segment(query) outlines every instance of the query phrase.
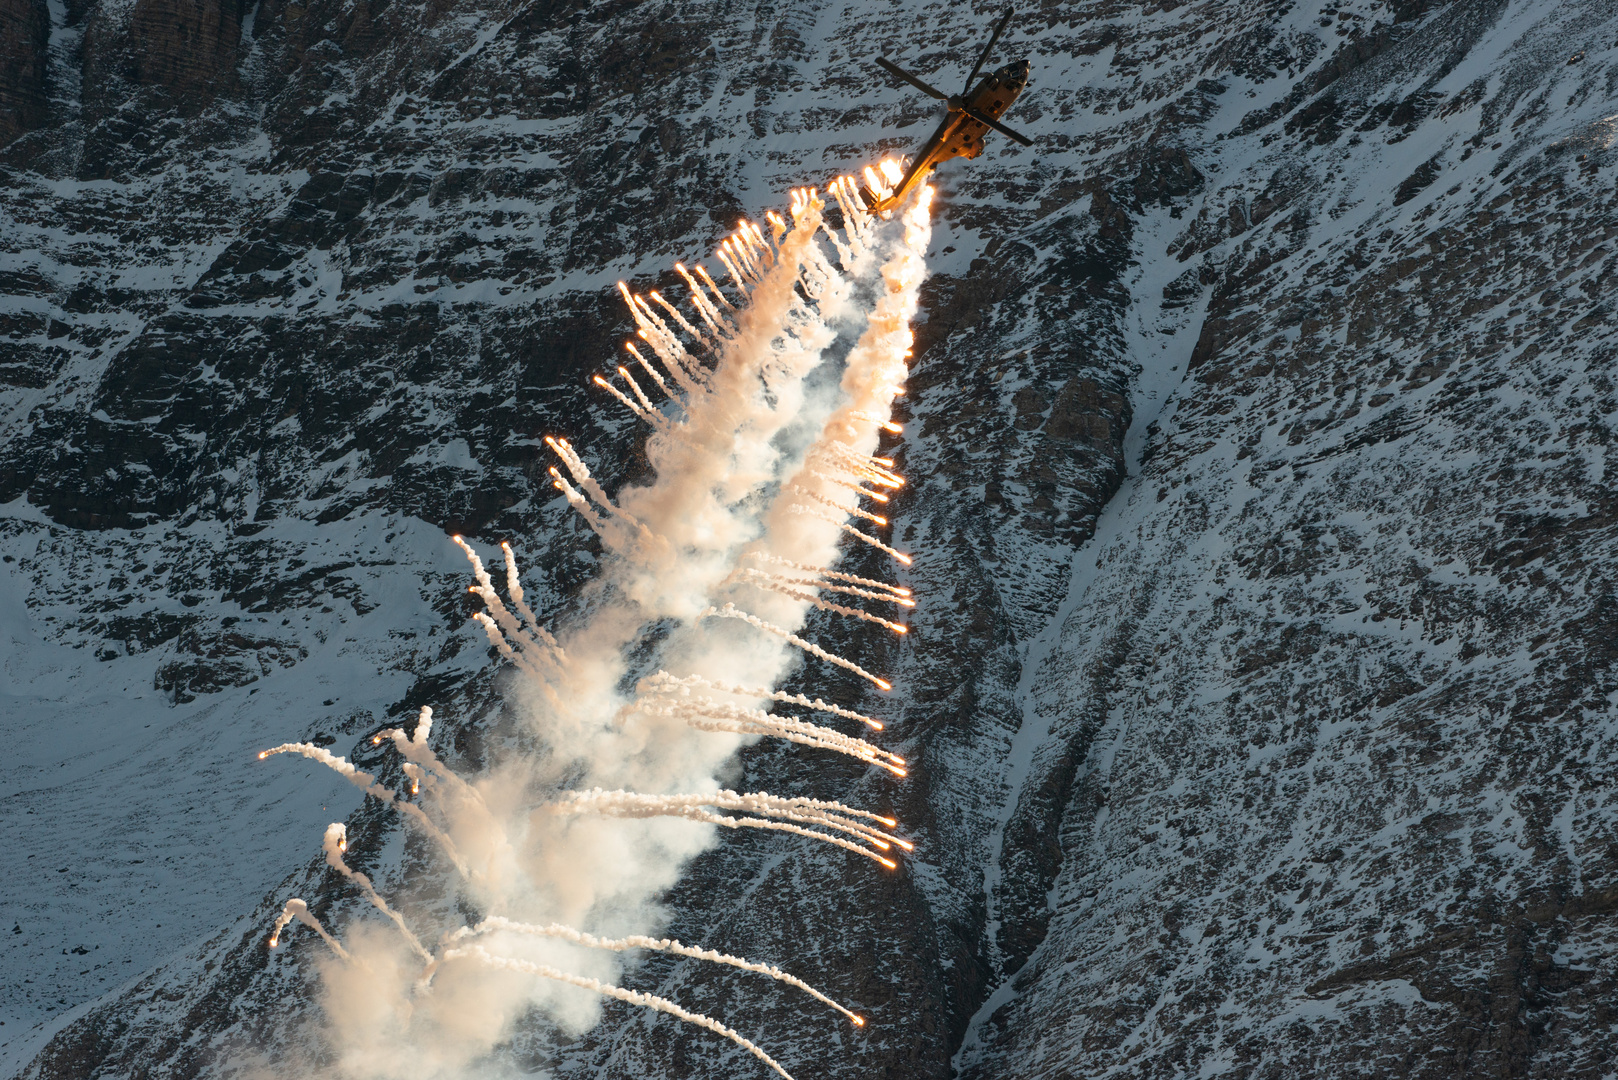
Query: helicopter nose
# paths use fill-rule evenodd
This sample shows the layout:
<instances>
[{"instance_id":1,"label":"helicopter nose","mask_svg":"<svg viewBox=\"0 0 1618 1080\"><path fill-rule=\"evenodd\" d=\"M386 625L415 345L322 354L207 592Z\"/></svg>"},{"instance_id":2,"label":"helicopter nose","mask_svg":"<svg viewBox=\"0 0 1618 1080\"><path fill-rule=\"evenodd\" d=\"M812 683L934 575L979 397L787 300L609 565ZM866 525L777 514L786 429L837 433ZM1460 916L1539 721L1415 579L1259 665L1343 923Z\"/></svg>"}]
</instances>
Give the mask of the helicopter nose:
<instances>
[{"instance_id":1,"label":"helicopter nose","mask_svg":"<svg viewBox=\"0 0 1618 1080\"><path fill-rule=\"evenodd\" d=\"M1031 70L1029 61L1025 59L1007 65L1000 70L1005 81L1021 84L1027 84Z\"/></svg>"}]
</instances>

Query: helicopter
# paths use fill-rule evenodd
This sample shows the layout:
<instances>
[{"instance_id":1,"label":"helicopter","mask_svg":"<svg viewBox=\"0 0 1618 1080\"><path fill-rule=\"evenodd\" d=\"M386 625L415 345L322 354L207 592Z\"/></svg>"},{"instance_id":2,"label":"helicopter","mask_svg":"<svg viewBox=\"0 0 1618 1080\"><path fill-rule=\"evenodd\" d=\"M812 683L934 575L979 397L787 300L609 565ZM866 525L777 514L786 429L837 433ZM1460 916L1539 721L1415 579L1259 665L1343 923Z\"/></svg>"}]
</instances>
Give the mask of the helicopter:
<instances>
[{"instance_id":1,"label":"helicopter","mask_svg":"<svg viewBox=\"0 0 1618 1080\"><path fill-rule=\"evenodd\" d=\"M877 212L887 212L897 205L941 162L956 157L977 158L983 151L983 135L991 128L1028 147L1033 141L999 122L1000 118L1029 84L1030 64L1025 58L992 71L974 88L980 69L1015 12L1009 6L977 59L960 94L946 95L887 59L878 57L876 63L889 73L903 79L930 96L945 102L949 111L890 194L871 192Z\"/></svg>"}]
</instances>

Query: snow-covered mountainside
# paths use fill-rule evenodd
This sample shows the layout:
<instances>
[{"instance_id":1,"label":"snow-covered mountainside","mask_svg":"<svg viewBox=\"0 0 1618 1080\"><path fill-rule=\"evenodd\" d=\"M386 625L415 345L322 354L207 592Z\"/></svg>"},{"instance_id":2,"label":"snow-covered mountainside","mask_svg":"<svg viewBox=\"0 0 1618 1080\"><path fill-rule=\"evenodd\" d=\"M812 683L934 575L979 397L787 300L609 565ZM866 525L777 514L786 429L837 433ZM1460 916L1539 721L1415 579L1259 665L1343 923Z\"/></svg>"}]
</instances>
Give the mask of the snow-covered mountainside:
<instances>
[{"instance_id":1,"label":"snow-covered mountainside","mask_svg":"<svg viewBox=\"0 0 1618 1080\"><path fill-rule=\"evenodd\" d=\"M903 645L824 623L817 637L897 673L892 698L865 697L856 679L813 688L881 711L913 771L902 784L760 744L744 753L730 787L890 804L920 844L898 875L775 838L726 837L668 892L666 934L797 970L872 1018L858 1035L777 989L658 956L631 969L626 983L723 1017L802 1077L1608 1077L1618 1070L1618 672L1618 495L1607 467L1618 395L1618 9L1601 2L1049 4L1020 12L996 56L1030 58L1033 84L1006 120L1037 141L943 167L899 457L910 483L892 506L920 606ZM356 866L403 893L427 854L342 781L252 753L302 737L369 763L366 735L432 703L438 751L471 767L497 756L512 726L449 532L517 548L542 609L562 609L599 567L599 547L550 488L542 436L573 438L609 489L646 471L639 434L587 379L611 367L628 326L612 283L675 284L670 267L805 185L920 145L938 113L872 66L883 54L953 90L998 10L906 0L889 5L163 0L0 0L0 698L9 765L0 794L0 1064L29 1080L246 1075L321 1049L314 942L268 953L264 932L288 894L341 928L377 916L316 854L320 827L346 815ZM585 1038L520 1024L489 1070L606 1077L763 1075L753 1059L709 1034L615 1006Z\"/></svg>"}]
</instances>

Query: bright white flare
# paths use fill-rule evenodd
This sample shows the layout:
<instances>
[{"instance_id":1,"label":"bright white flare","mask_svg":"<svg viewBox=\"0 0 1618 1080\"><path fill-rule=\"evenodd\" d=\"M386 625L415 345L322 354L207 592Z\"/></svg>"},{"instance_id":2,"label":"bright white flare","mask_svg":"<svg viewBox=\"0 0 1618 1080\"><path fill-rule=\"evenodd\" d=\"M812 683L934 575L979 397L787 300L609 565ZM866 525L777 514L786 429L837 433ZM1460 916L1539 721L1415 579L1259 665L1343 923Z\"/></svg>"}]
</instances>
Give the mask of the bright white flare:
<instances>
[{"instance_id":1,"label":"bright white flare","mask_svg":"<svg viewBox=\"0 0 1618 1080\"><path fill-rule=\"evenodd\" d=\"M745 557L756 561L803 571L831 581L842 581L882 591L900 599L909 599L912 595L911 590L876 580L830 570L826 568L785 559L762 552L748 552Z\"/></svg>"},{"instance_id":2,"label":"bright white flare","mask_svg":"<svg viewBox=\"0 0 1618 1080\"><path fill-rule=\"evenodd\" d=\"M835 525L843 532L882 551L902 564L907 566L912 564L912 558L907 554L900 552L884 543L880 540L814 507L808 507L801 504L792 504L786 508L790 512L817 518Z\"/></svg>"},{"instance_id":3,"label":"bright white flare","mask_svg":"<svg viewBox=\"0 0 1618 1080\"><path fill-rule=\"evenodd\" d=\"M818 609L853 618L878 624L901 634L908 633L908 627L866 612L824 600L793 586L794 580L744 568L738 570L732 579L759 589L778 592L810 604ZM875 595L806 580L801 583L817 589L821 588L857 595L870 596Z\"/></svg>"},{"instance_id":4,"label":"bright white flare","mask_svg":"<svg viewBox=\"0 0 1618 1080\"><path fill-rule=\"evenodd\" d=\"M806 498L846 515L852 515L880 526L889 524L886 518L864 510L855 505L848 505L816 492L811 491L794 484L786 488L802 498Z\"/></svg>"},{"instance_id":5,"label":"bright white flare","mask_svg":"<svg viewBox=\"0 0 1618 1080\"><path fill-rule=\"evenodd\" d=\"M777 585L786 586L800 585L831 592L890 603L903 607L914 607L914 601L907 596L890 590L879 592L860 587L835 584L836 579L825 577L800 577L776 574L744 567L737 570L736 575L738 580L762 580L772 587Z\"/></svg>"}]
</instances>

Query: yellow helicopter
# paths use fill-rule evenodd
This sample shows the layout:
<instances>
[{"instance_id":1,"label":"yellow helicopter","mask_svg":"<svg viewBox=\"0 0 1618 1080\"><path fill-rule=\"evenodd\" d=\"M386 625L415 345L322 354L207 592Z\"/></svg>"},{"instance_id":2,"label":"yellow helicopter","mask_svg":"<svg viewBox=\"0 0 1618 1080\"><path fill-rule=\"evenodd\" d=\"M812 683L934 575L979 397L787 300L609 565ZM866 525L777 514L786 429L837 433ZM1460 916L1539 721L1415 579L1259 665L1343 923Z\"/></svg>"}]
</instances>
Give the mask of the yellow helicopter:
<instances>
[{"instance_id":1,"label":"yellow helicopter","mask_svg":"<svg viewBox=\"0 0 1618 1080\"><path fill-rule=\"evenodd\" d=\"M974 88L973 84L989 54L1015 12L1008 8L973 66L961 94L947 95L883 57L875 61L885 70L947 104L949 112L906 171L895 189L888 193L873 191L870 199L880 213L893 209L941 162L956 157L977 158L983 151L983 136L991 128L1028 147L1033 145L1031 140L998 121L1028 85L1030 66L1026 58L993 70Z\"/></svg>"}]
</instances>

